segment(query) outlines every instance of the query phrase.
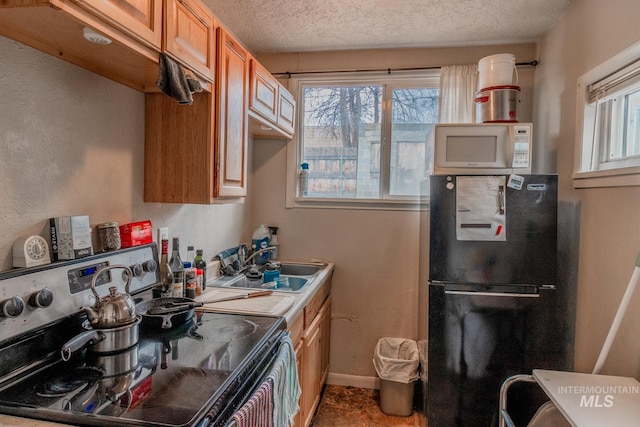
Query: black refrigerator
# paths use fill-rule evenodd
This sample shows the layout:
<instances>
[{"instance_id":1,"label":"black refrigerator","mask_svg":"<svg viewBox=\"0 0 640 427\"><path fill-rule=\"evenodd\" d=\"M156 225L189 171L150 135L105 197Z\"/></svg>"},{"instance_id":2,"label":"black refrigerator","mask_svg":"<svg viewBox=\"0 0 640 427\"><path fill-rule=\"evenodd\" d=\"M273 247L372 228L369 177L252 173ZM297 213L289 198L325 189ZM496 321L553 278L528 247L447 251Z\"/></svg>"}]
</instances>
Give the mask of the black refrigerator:
<instances>
[{"instance_id":1,"label":"black refrigerator","mask_svg":"<svg viewBox=\"0 0 640 427\"><path fill-rule=\"evenodd\" d=\"M532 369L566 369L567 363L563 354L563 318L556 280L557 246L557 175L438 175L430 177L427 392L425 398L425 409L429 427L470 426L498 426L499 390L504 379L516 374L531 373ZM517 425L525 425L546 397L535 384L514 384L508 395L509 413Z\"/></svg>"}]
</instances>

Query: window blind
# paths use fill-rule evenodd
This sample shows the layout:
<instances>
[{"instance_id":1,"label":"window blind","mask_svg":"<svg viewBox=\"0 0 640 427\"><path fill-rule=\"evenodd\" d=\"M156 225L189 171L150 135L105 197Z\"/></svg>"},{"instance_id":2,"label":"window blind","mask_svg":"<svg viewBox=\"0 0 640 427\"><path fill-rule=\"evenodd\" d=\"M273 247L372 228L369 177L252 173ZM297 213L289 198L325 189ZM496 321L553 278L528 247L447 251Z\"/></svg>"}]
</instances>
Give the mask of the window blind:
<instances>
[{"instance_id":1,"label":"window blind","mask_svg":"<svg viewBox=\"0 0 640 427\"><path fill-rule=\"evenodd\" d=\"M589 103L593 103L597 100L622 91L623 89L640 81L640 59L638 59L615 72L591 84L587 87Z\"/></svg>"}]
</instances>

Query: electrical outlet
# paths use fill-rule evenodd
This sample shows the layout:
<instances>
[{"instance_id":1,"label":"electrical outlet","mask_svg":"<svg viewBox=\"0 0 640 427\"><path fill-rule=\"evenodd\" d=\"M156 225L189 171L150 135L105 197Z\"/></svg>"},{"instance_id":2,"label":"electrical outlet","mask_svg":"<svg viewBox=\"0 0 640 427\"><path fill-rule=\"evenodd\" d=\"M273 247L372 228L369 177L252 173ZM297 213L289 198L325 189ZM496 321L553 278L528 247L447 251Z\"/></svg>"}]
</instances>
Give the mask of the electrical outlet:
<instances>
[{"instance_id":1,"label":"electrical outlet","mask_svg":"<svg viewBox=\"0 0 640 427\"><path fill-rule=\"evenodd\" d=\"M157 232L158 238L157 242L159 246L161 244L162 240L169 240L169 234L168 227L161 227L163 228L158 228Z\"/></svg>"}]
</instances>

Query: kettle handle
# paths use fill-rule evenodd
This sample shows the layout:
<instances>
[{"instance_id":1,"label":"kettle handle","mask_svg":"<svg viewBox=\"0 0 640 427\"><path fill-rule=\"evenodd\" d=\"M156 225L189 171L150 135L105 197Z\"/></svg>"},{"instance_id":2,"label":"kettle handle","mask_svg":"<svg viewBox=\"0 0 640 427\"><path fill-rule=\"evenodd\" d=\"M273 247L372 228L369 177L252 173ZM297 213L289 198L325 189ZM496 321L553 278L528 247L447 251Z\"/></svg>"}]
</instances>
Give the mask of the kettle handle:
<instances>
[{"instance_id":1,"label":"kettle handle","mask_svg":"<svg viewBox=\"0 0 640 427\"><path fill-rule=\"evenodd\" d=\"M129 289L133 275L131 269L125 265L121 265L115 264L113 265L109 265L102 268L95 272L91 281L90 287L96 299L96 304L100 302L100 297L96 289L96 282L99 277L106 271L113 269L119 268L123 269L127 274L127 278L125 288L125 292L129 295Z\"/></svg>"}]
</instances>

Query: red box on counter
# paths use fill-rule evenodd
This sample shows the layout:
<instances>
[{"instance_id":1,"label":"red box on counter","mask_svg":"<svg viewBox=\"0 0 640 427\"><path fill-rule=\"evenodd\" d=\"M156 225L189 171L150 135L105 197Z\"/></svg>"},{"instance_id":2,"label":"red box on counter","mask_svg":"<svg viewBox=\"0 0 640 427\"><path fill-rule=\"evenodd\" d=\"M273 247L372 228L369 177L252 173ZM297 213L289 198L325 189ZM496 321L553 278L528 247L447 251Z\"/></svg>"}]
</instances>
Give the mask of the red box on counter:
<instances>
[{"instance_id":1,"label":"red box on counter","mask_svg":"<svg viewBox=\"0 0 640 427\"><path fill-rule=\"evenodd\" d=\"M132 247L151 243L153 242L152 233L152 225L149 219L142 221L125 224L119 226L120 231L121 245L122 248Z\"/></svg>"}]
</instances>

